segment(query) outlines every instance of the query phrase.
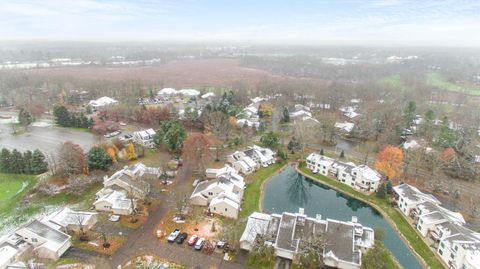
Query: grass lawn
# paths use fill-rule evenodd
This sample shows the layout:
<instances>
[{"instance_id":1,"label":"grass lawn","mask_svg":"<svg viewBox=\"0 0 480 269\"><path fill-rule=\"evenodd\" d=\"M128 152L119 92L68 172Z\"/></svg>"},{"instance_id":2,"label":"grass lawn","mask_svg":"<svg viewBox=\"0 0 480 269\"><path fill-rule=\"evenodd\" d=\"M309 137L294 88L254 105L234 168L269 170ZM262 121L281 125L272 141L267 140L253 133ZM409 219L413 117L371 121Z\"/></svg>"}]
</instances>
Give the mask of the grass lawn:
<instances>
[{"instance_id":1,"label":"grass lawn","mask_svg":"<svg viewBox=\"0 0 480 269\"><path fill-rule=\"evenodd\" d=\"M399 89L402 91L406 91L410 90L410 88L406 86L402 80L401 76L399 74L395 74L393 75L387 76L379 80L379 83L382 84L388 85Z\"/></svg>"},{"instance_id":2,"label":"grass lawn","mask_svg":"<svg viewBox=\"0 0 480 269\"><path fill-rule=\"evenodd\" d=\"M85 210L89 208L94 200L95 194L103 185L102 183L95 183L84 192L80 194L72 194L62 193L51 196L42 196L36 195L24 204L19 204L23 197L28 191L24 190L21 195L17 195L6 203L0 200L1 217L0 220L0 231L13 227L29 220L34 215L44 212L49 212L60 206L69 204L70 205L76 205L78 209ZM30 176L33 183L34 181L34 176ZM29 189L34 185L32 182L28 189ZM1 177L5 174L0 174Z\"/></svg>"},{"instance_id":3,"label":"grass lawn","mask_svg":"<svg viewBox=\"0 0 480 269\"><path fill-rule=\"evenodd\" d=\"M13 210L15 206L30 189L34 186L35 182L35 175L30 175L8 174L0 173L0 185L2 186L0 189L0 215L3 219L7 215Z\"/></svg>"},{"instance_id":4,"label":"grass lawn","mask_svg":"<svg viewBox=\"0 0 480 269\"><path fill-rule=\"evenodd\" d=\"M260 202L261 187L264 181L274 174L288 162L285 161L278 161L278 162L265 168L261 168L256 172L247 178L247 182L251 182L247 186L244 193L244 200L242 206L242 210L240 213L239 219L245 219L252 213L260 210L259 206Z\"/></svg>"},{"instance_id":5,"label":"grass lawn","mask_svg":"<svg viewBox=\"0 0 480 269\"><path fill-rule=\"evenodd\" d=\"M328 185L353 197L367 202L375 206L393 221L398 229L408 241L417 254L420 255L430 268L444 268L443 264L438 260L433 251L422 239L418 233L407 221L398 210L392 207L386 199L380 199L373 195L368 195L361 193L338 181L319 174L314 174L306 168L304 163L302 163L299 168L300 170L311 178L316 179Z\"/></svg>"},{"instance_id":6,"label":"grass lawn","mask_svg":"<svg viewBox=\"0 0 480 269\"><path fill-rule=\"evenodd\" d=\"M432 73L428 73L426 77L426 81L427 85L439 88L440 89L449 91L454 92L460 92L472 95L480 95L480 88L478 87L470 87L466 86L466 87L447 81L440 73L434 72L430 72Z\"/></svg>"}]
</instances>

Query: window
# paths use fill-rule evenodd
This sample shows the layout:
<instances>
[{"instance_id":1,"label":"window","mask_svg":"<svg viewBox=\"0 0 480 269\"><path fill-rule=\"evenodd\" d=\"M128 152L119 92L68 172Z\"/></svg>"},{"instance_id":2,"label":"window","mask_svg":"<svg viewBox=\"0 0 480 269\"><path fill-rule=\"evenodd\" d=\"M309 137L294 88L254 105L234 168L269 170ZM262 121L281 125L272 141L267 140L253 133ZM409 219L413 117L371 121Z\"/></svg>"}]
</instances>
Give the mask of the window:
<instances>
[{"instance_id":1,"label":"window","mask_svg":"<svg viewBox=\"0 0 480 269\"><path fill-rule=\"evenodd\" d=\"M213 192L208 192L208 195L212 196L213 194Z\"/></svg>"},{"instance_id":2,"label":"window","mask_svg":"<svg viewBox=\"0 0 480 269\"><path fill-rule=\"evenodd\" d=\"M453 259L454 259L454 255L453 253L449 256Z\"/></svg>"},{"instance_id":3,"label":"window","mask_svg":"<svg viewBox=\"0 0 480 269\"><path fill-rule=\"evenodd\" d=\"M440 248L439 251L438 251L440 255L443 255L443 252Z\"/></svg>"},{"instance_id":4,"label":"window","mask_svg":"<svg viewBox=\"0 0 480 269\"><path fill-rule=\"evenodd\" d=\"M225 212L227 212L227 208L225 208Z\"/></svg>"},{"instance_id":5,"label":"window","mask_svg":"<svg viewBox=\"0 0 480 269\"><path fill-rule=\"evenodd\" d=\"M212 208L215 210L216 210L216 207Z\"/></svg>"},{"instance_id":6,"label":"window","mask_svg":"<svg viewBox=\"0 0 480 269\"><path fill-rule=\"evenodd\" d=\"M454 250L457 251L458 249L458 245L455 245Z\"/></svg>"},{"instance_id":7,"label":"window","mask_svg":"<svg viewBox=\"0 0 480 269\"><path fill-rule=\"evenodd\" d=\"M440 248L444 248L444 243L442 243L444 242L440 243Z\"/></svg>"},{"instance_id":8,"label":"window","mask_svg":"<svg viewBox=\"0 0 480 269\"><path fill-rule=\"evenodd\" d=\"M32 242L38 242L38 239L34 238L32 238Z\"/></svg>"}]
</instances>

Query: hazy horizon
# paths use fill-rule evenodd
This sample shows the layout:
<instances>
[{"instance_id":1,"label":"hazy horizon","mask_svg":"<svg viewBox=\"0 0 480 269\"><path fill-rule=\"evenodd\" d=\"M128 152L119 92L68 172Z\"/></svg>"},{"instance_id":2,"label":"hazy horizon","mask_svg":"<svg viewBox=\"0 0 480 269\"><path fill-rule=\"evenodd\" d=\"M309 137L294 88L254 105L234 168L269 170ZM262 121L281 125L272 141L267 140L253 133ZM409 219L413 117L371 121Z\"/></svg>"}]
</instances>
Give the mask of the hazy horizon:
<instances>
[{"instance_id":1,"label":"hazy horizon","mask_svg":"<svg viewBox=\"0 0 480 269\"><path fill-rule=\"evenodd\" d=\"M477 14L480 9L480 1L418 1L401 0L337 1L330 3L326 1L244 1L237 3L218 1L197 1L193 0L173 1L137 1L85 0L64 2L55 0L49 0L38 3L32 0L23 0L12 2L0 0L0 41L74 41L97 42L238 42L252 44L317 45L420 46L462 46L473 47L480 46L480 19Z\"/></svg>"}]
</instances>

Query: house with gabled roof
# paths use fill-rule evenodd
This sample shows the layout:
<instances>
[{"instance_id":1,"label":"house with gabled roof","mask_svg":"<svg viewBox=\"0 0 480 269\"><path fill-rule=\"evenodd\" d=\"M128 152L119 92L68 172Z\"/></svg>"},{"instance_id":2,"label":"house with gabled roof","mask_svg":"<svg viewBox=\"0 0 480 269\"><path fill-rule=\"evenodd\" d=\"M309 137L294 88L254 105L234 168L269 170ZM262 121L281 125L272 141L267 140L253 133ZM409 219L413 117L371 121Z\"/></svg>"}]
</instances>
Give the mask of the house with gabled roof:
<instances>
[{"instance_id":1,"label":"house with gabled roof","mask_svg":"<svg viewBox=\"0 0 480 269\"><path fill-rule=\"evenodd\" d=\"M397 204L400 210L405 216L410 217L412 213L415 214L413 211L418 205L428 201L439 206L441 203L434 195L428 194L422 192L415 187L408 184L402 184L393 187L393 190L397 197Z\"/></svg>"},{"instance_id":2,"label":"house with gabled roof","mask_svg":"<svg viewBox=\"0 0 480 269\"><path fill-rule=\"evenodd\" d=\"M33 247L34 253L40 258L55 260L58 260L68 249L71 245L70 236L38 220L33 220L15 231L15 234L21 236L23 240Z\"/></svg>"},{"instance_id":3,"label":"house with gabled roof","mask_svg":"<svg viewBox=\"0 0 480 269\"><path fill-rule=\"evenodd\" d=\"M115 190L122 191L132 196L137 199L143 199L147 196L150 191L150 185L142 179L143 176L148 174L157 177L160 173L160 169L148 167L141 163L138 163L130 167L126 166L122 169L116 172L110 177L104 176L104 187L109 188Z\"/></svg>"},{"instance_id":4,"label":"house with gabled roof","mask_svg":"<svg viewBox=\"0 0 480 269\"><path fill-rule=\"evenodd\" d=\"M264 243L273 247L276 256L296 262L304 247L303 241L307 238L317 238L320 245L318 255L323 259L323 263L328 266L338 268L360 268L362 255L364 252L373 247L374 243L374 232L372 228L366 227L357 222L357 220L354 216L351 221L347 222L329 219L323 219L318 214L316 218L312 218L305 215L303 209L299 209L299 213L267 214L255 212L249 216L246 227L240 239L240 248L249 251L258 243L257 240L259 236L264 238L259 243Z\"/></svg>"},{"instance_id":5,"label":"house with gabled roof","mask_svg":"<svg viewBox=\"0 0 480 269\"><path fill-rule=\"evenodd\" d=\"M136 199L131 198L127 196L124 192L118 191L108 188L104 188L97 193L97 200L93 203L95 210L103 212L107 212L118 215L130 215L135 209L137 205L136 203Z\"/></svg>"},{"instance_id":6,"label":"house with gabled roof","mask_svg":"<svg viewBox=\"0 0 480 269\"><path fill-rule=\"evenodd\" d=\"M216 178L203 181L197 184L190 198L190 203L193 205L204 206L208 206L210 212L232 218L237 218L238 214L240 210L240 206L243 196L245 185L243 177L230 169L234 169L226 165L223 169L217 169L212 174L216 175Z\"/></svg>"},{"instance_id":7,"label":"house with gabled roof","mask_svg":"<svg viewBox=\"0 0 480 269\"><path fill-rule=\"evenodd\" d=\"M329 157L323 156L317 153L311 153L306 159L307 168L311 170L314 173L319 173L325 176L335 177L339 181L355 189L368 192L373 192L377 190L380 184L382 177L380 173L366 165L357 165L351 162L342 162Z\"/></svg>"},{"instance_id":8,"label":"house with gabled roof","mask_svg":"<svg viewBox=\"0 0 480 269\"><path fill-rule=\"evenodd\" d=\"M95 100L91 100L88 105L91 107L94 112L101 108L118 104L118 101L112 98L105 96L104 96Z\"/></svg>"},{"instance_id":9,"label":"house with gabled roof","mask_svg":"<svg viewBox=\"0 0 480 269\"><path fill-rule=\"evenodd\" d=\"M41 221L46 224L54 228L65 232L72 231L76 232L82 230L80 229L88 230L92 229L96 223L98 219L98 213L94 212L75 211L67 207L64 207L42 218Z\"/></svg>"}]
</instances>

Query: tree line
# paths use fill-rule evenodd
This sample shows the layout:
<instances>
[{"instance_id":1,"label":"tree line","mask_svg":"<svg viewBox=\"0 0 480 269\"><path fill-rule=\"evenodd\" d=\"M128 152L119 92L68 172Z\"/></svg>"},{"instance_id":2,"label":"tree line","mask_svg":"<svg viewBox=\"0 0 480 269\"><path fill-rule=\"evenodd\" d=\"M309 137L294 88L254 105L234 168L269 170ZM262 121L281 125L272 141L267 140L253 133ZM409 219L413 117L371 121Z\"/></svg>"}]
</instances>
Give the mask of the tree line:
<instances>
[{"instance_id":1,"label":"tree line","mask_svg":"<svg viewBox=\"0 0 480 269\"><path fill-rule=\"evenodd\" d=\"M46 172L48 169L48 164L46 160L45 155L41 151L37 149L33 151L33 152L29 150L24 152L23 154L16 149L10 150L3 148L0 153L0 171L4 173L27 174L40 174Z\"/></svg>"},{"instance_id":2,"label":"tree line","mask_svg":"<svg viewBox=\"0 0 480 269\"><path fill-rule=\"evenodd\" d=\"M55 122L59 125L63 127L89 128L93 125L93 119L87 117L82 113L78 114L76 113L72 113L64 106L55 106L54 109L53 114L55 118Z\"/></svg>"}]
</instances>

